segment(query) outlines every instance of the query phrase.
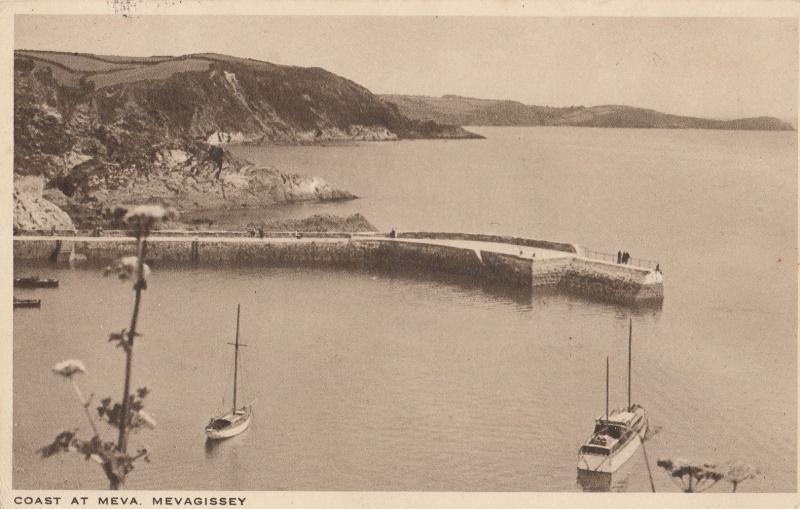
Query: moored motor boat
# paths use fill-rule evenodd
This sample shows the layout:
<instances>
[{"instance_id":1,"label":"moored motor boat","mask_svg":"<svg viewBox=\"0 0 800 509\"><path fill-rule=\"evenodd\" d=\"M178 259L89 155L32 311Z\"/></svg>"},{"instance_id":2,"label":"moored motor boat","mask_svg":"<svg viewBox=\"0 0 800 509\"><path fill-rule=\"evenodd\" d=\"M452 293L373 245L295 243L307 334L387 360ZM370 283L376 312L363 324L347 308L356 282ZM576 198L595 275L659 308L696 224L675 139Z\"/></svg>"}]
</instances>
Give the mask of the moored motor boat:
<instances>
[{"instance_id":1,"label":"moored motor boat","mask_svg":"<svg viewBox=\"0 0 800 509\"><path fill-rule=\"evenodd\" d=\"M14 287L29 288L57 288L59 285L59 280L50 278L41 278L37 276L31 277L22 277L14 279Z\"/></svg>"},{"instance_id":2,"label":"moored motor boat","mask_svg":"<svg viewBox=\"0 0 800 509\"><path fill-rule=\"evenodd\" d=\"M605 416L596 418L594 431L579 450L577 470L594 472L613 473L632 457L642 444L647 432L648 423L646 411L641 405L631 403L631 369L632 325L631 321L629 331L628 382L628 404L626 408L609 411L609 385L608 358L606 358L606 409Z\"/></svg>"},{"instance_id":3,"label":"moored motor boat","mask_svg":"<svg viewBox=\"0 0 800 509\"><path fill-rule=\"evenodd\" d=\"M638 405L633 405L629 409L614 410L608 415L596 419L595 429L592 435L579 450L578 469L595 472L613 473L629 460L638 449L646 433L648 424L645 409Z\"/></svg>"},{"instance_id":4,"label":"moored motor boat","mask_svg":"<svg viewBox=\"0 0 800 509\"><path fill-rule=\"evenodd\" d=\"M13 301L13 306L16 310L16 308L39 308L41 305L41 301L38 299L20 299L15 297Z\"/></svg>"}]
</instances>

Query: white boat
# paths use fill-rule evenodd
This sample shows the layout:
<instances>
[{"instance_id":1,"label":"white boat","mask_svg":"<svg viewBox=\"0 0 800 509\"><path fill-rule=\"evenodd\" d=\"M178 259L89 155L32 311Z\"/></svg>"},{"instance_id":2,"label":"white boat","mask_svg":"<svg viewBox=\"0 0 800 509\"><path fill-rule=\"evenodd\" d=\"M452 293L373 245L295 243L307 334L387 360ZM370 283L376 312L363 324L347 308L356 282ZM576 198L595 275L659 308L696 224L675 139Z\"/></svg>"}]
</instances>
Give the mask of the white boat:
<instances>
[{"instance_id":1,"label":"white boat","mask_svg":"<svg viewBox=\"0 0 800 509\"><path fill-rule=\"evenodd\" d=\"M594 472L612 473L619 469L639 449L646 434L648 425L646 410L638 404L631 404L631 359L632 321L629 330L628 383L628 406L623 409L619 409L609 412L608 397L609 390L608 383L608 357L606 364L606 415L596 419L593 433L580 448L577 469Z\"/></svg>"},{"instance_id":2,"label":"white boat","mask_svg":"<svg viewBox=\"0 0 800 509\"><path fill-rule=\"evenodd\" d=\"M218 440L233 437L245 431L250 425L252 418L252 402L237 408L237 389L239 357L239 350L240 346L247 346L239 343L239 327L240 307L237 305L237 315L236 338L234 343L227 343L235 347L234 366L233 401L233 406L231 411L223 413L211 419L205 429L206 436L210 440Z\"/></svg>"}]
</instances>

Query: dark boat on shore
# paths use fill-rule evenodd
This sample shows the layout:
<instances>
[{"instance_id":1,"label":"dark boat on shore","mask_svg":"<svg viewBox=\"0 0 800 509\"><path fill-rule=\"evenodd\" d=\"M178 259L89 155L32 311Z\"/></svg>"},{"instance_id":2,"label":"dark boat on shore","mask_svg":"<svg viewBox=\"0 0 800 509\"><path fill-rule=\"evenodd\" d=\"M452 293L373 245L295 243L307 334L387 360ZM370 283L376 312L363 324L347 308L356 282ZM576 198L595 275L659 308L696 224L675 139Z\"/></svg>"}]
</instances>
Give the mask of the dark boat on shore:
<instances>
[{"instance_id":1,"label":"dark boat on shore","mask_svg":"<svg viewBox=\"0 0 800 509\"><path fill-rule=\"evenodd\" d=\"M39 308L41 305L41 299L20 299L15 297L13 301L13 305L14 309L19 308Z\"/></svg>"},{"instance_id":2,"label":"dark boat on shore","mask_svg":"<svg viewBox=\"0 0 800 509\"><path fill-rule=\"evenodd\" d=\"M23 277L14 279L14 287L27 288L57 288L59 285L59 280L48 278L41 278L37 276L32 277Z\"/></svg>"}]
</instances>

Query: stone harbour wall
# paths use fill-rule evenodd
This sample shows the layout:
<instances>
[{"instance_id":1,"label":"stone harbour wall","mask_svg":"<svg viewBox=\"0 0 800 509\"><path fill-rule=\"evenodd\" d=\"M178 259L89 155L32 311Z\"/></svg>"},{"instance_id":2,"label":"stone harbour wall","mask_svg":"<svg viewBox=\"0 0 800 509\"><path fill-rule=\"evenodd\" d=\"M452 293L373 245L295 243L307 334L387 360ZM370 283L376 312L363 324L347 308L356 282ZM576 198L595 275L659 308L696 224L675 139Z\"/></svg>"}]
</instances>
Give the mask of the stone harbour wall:
<instances>
[{"instance_id":1,"label":"stone harbour wall","mask_svg":"<svg viewBox=\"0 0 800 509\"><path fill-rule=\"evenodd\" d=\"M494 280L504 282L516 286L532 286L532 266L531 259L517 256L482 250L480 253L487 272L491 273Z\"/></svg>"},{"instance_id":2,"label":"stone harbour wall","mask_svg":"<svg viewBox=\"0 0 800 509\"><path fill-rule=\"evenodd\" d=\"M532 261L532 287L538 287L555 286L559 285L570 267L573 259L568 257L562 258L546 258Z\"/></svg>"},{"instance_id":3,"label":"stone harbour wall","mask_svg":"<svg viewBox=\"0 0 800 509\"><path fill-rule=\"evenodd\" d=\"M496 252L423 242L406 242L385 239L378 236L347 238L260 239L246 238L235 240L226 238L200 237L193 239L172 239L155 237L148 240L146 259L154 265L165 264L214 266L247 265L286 267L334 267L367 270L404 271L416 274L435 273L455 274L520 287L535 288L552 287L583 296L618 303L658 302L663 298L663 285L661 275L638 267L620 265L568 255L561 257L534 259ZM105 266L122 256L134 255L136 247L134 238L123 237L73 238L36 238L16 237L14 241L14 259L19 260L64 263L73 258L92 265Z\"/></svg>"},{"instance_id":4,"label":"stone harbour wall","mask_svg":"<svg viewBox=\"0 0 800 509\"><path fill-rule=\"evenodd\" d=\"M577 257L567 258L545 259L534 261L532 265L532 286L537 287L558 287L571 293L605 301L626 303L655 302L663 300L663 285L660 275L654 279L651 271L628 265L621 265Z\"/></svg>"},{"instance_id":5,"label":"stone harbour wall","mask_svg":"<svg viewBox=\"0 0 800 509\"><path fill-rule=\"evenodd\" d=\"M627 265L619 265L580 258L574 258L561 284L567 289L574 293L605 301L618 302L641 302L645 300L656 299L662 297L662 292L657 292L655 288L647 289L644 280L650 271Z\"/></svg>"},{"instance_id":6,"label":"stone harbour wall","mask_svg":"<svg viewBox=\"0 0 800 509\"><path fill-rule=\"evenodd\" d=\"M390 269L414 270L421 272L432 271L479 277L484 275L484 266L476 252L472 249L416 242L412 243L372 241L371 243L377 246L375 253L379 266ZM369 242L371 241L356 241L360 242Z\"/></svg>"},{"instance_id":7,"label":"stone harbour wall","mask_svg":"<svg viewBox=\"0 0 800 509\"><path fill-rule=\"evenodd\" d=\"M224 267L228 265L299 266L368 268L374 265L374 247L366 243L341 241L333 242L308 241L300 242L221 242L208 239L191 242L172 241L168 243L170 250L182 244L186 246L183 254L185 262ZM162 257L169 262L176 261L174 255L163 252ZM191 249L192 244L196 246L192 254ZM152 242L160 248L161 243ZM153 250L155 256L158 252Z\"/></svg>"},{"instance_id":8,"label":"stone harbour wall","mask_svg":"<svg viewBox=\"0 0 800 509\"><path fill-rule=\"evenodd\" d=\"M407 243L383 241L379 238L343 238L283 239L279 241L272 239L242 239L238 242L204 237L193 239L166 239L155 237L148 240L146 260L156 263L177 264L230 265L321 266L333 266L373 268L396 268L453 273L478 276L484 272L484 266L475 250L448 246L415 242ZM108 264L122 256L135 255L136 249L135 239L127 237L102 237L80 240L67 238L38 239L19 237L14 239L14 257L18 260L33 260L46 261L56 255L55 260L66 262L73 250L84 262L96 265Z\"/></svg>"}]
</instances>

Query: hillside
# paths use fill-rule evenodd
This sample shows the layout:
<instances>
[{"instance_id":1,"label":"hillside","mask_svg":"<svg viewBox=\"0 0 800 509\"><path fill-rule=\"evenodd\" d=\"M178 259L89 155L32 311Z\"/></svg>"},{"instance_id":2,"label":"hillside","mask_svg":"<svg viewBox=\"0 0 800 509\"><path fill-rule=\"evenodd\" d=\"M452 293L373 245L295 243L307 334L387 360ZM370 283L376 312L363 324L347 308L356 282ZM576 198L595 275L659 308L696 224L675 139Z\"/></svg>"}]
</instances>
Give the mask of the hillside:
<instances>
[{"instance_id":1,"label":"hillside","mask_svg":"<svg viewBox=\"0 0 800 509\"><path fill-rule=\"evenodd\" d=\"M460 127L410 119L356 83L319 68L303 68L213 54L201 54L172 57L126 57L17 50L14 62L14 173L44 177L45 196L87 224L115 202L135 202L157 199L183 210L222 206L254 206L300 200L353 199L352 194L332 188L319 178L286 174L275 168L260 168L233 156L221 146L227 143L312 143L333 140L395 140L401 138L477 138Z\"/></svg>"},{"instance_id":2,"label":"hillside","mask_svg":"<svg viewBox=\"0 0 800 509\"><path fill-rule=\"evenodd\" d=\"M571 126L590 127L696 129L763 130L794 130L791 125L773 117L759 117L730 120L719 120L673 115L647 109L618 105L608 105L588 107L583 106L559 108L529 105L514 101L480 99L449 95L438 97L395 95L381 95L382 99L389 104L396 105L403 115L422 121L432 121L460 125L519 126Z\"/></svg>"},{"instance_id":3,"label":"hillside","mask_svg":"<svg viewBox=\"0 0 800 509\"><path fill-rule=\"evenodd\" d=\"M137 114L139 120L166 124L176 134L205 138L217 132L232 134L237 141L310 142L334 139L372 139L477 137L455 126L410 120L360 85L322 69L275 65L267 62L215 54L197 54L174 57L115 57L80 54L16 50L15 55L15 70L24 71L24 75L51 75L53 85L59 89L63 106L74 107L85 101L96 101L97 114L105 124L131 113Z\"/></svg>"}]
</instances>

